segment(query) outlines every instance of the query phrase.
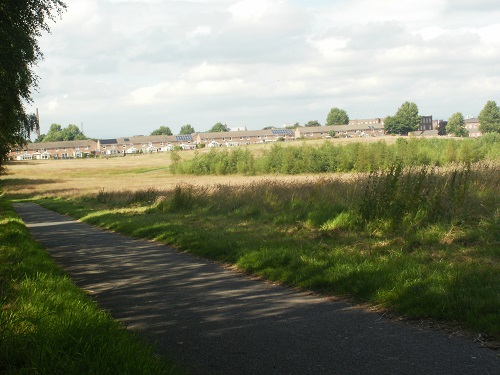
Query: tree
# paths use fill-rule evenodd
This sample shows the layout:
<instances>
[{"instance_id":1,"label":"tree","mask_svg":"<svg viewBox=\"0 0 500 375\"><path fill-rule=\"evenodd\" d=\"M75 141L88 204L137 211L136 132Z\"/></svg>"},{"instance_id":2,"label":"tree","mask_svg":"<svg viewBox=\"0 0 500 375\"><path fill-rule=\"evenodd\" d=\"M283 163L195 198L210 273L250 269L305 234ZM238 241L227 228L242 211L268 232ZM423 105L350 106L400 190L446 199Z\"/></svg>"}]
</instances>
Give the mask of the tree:
<instances>
[{"instance_id":1,"label":"tree","mask_svg":"<svg viewBox=\"0 0 500 375\"><path fill-rule=\"evenodd\" d=\"M228 130L228 129L227 125L220 123L222 122L217 122L216 124L212 126L212 128L208 131L211 132L227 132Z\"/></svg>"},{"instance_id":2,"label":"tree","mask_svg":"<svg viewBox=\"0 0 500 375\"><path fill-rule=\"evenodd\" d=\"M495 101L488 101L484 107L481 111L478 117L479 123L479 129L483 134L488 133L500 133L500 109L498 105L497 105Z\"/></svg>"},{"instance_id":3,"label":"tree","mask_svg":"<svg viewBox=\"0 0 500 375\"><path fill-rule=\"evenodd\" d=\"M305 125L303 126L308 127L318 127L322 125L316 120L312 120L305 123Z\"/></svg>"},{"instance_id":4,"label":"tree","mask_svg":"<svg viewBox=\"0 0 500 375\"><path fill-rule=\"evenodd\" d=\"M83 140L87 138L76 125L72 124L68 125L66 128L62 128L62 126L58 124L52 124L47 134L42 138L41 142L69 141L76 140ZM39 141L39 139L36 140Z\"/></svg>"},{"instance_id":5,"label":"tree","mask_svg":"<svg viewBox=\"0 0 500 375\"><path fill-rule=\"evenodd\" d=\"M406 135L410 132L417 130L420 124L420 117L418 113L418 108L416 104L406 101L408 102L403 103L394 116L389 116L385 119L384 126L386 133L393 134L397 134Z\"/></svg>"},{"instance_id":6,"label":"tree","mask_svg":"<svg viewBox=\"0 0 500 375\"><path fill-rule=\"evenodd\" d=\"M438 135L446 135L446 129L447 121L439 120L438 123Z\"/></svg>"},{"instance_id":7,"label":"tree","mask_svg":"<svg viewBox=\"0 0 500 375\"><path fill-rule=\"evenodd\" d=\"M186 124L181 127L179 135L189 135L195 132L194 128L190 124Z\"/></svg>"},{"instance_id":8,"label":"tree","mask_svg":"<svg viewBox=\"0 0 500 375\"><path fill-rule=\"evenodd\" d=\"M173 135L173 134L170 128L166 126L159 126L161 127L157 129L152 132L151 131L151 135L166 135L168 136Z\"/></svg>"},{"instance_id":9,"label":"tree","mask_svg":"<svg viewBox=\"0 0 500 375\"><path fill-rule=\"evenodd\" d=\"M345 110L337 108L332 108L329 113L326 120L326 126L335 125L345 125L349 124L349 117L347 114Z\"/></svg>"},{"instance_id":10,"label":"tree","mask_svg":"<svg viewBox=\"0 0 500 375\"><path fill-rule=\"evenodd\" d=\"M73 124L69 124L66 128L62 129L62 140L64 141L79 140L84 140L88 138L82 133L82 132L78 126Z\"/></svg>"},{"instance_id":11,"label":"tree","mask_svg":"<svg viewBox=\"0 0 500 375\"><path fill-rule=\"evenodd\" d=\"M38 44L37 38L41 36L43 31L50 32L47 20L55 21L55 15L60 15L66 9L66 5L60 0L3 0L0 5L0 158L0 168L1 168L11 148L25 144L29 138L32 131L39 128L38 121L33 121L33 116L26 113L25 104L32 102L31 93L38 85L38 78L32 69L43 56Z\"/></svg>"},{"instance_id":12,"label":"tree","mask_svg":"<svg viewBox=\"0 0 500 375\"><path fill-rule=\"evenodd\" d=\"M62 126L54 123L50 126L49 130L43 139L44 142L48 142L61 141L63 140L62 130Z\"/></svg>"},{"instance_id":13,"label":"tree","mask_svg":"<svg viewBox=\"0 0 500 375\"><path fill-rule=\"evenodd\" d=\"M395 116L387 116L384 121L384 129L386 133L391 134L396 134L398 133L397 129L398 129L397 121Z\"/></svg>"},{"instance_id":14,"label":"tree","mask_svg":"<svg viewBox=\"0 0 500 375\"><path fill-rule=\"evenodd\" d=\"M452 134L458 137L468 137L469 133L465 127L465 120L461 112L456 112L450 117L446 126L446 131L448 134Z\"/></svg>"}]
</instances>

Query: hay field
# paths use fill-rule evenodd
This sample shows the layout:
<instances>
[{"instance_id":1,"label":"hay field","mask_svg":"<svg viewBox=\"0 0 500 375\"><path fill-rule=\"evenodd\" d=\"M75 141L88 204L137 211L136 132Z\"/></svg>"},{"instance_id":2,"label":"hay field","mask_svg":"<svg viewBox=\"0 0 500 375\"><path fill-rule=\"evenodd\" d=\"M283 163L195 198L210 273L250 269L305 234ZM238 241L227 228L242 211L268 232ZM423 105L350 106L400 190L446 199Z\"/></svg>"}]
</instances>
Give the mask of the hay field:
<instances>
[{"instance_id":1,"label":"hay field","mask_svg":"<svg viewBox=\"0 0 500 375\"><path fill-rule=\"evenodd\" d=\"M6 164L6 174L1 177L4 192L11 197L63 197L96 193L102 190L107 191L122 191L126 190L135 191L153 187L160 190L169 190L180 184L205 185L230 184L240 185L265 180L287 180L294 181L304 179L318 179L326 176L297 175L249 176L200 176L174 175L169 172L170 161L170 153L159 153L146 155L130 155L123 157L88 159L14 161ZM342 144L354 142L378 142L381 138L343 138L330 140L332 142ZM247 145L255 154L270 148L273 144ZM179 154L184 160L193 157L195 151L180 151ZM308 145L322 144L325 140L307 140ZM297 141L284 144L288 146L301 146L303 142ZM386 137L382 139L388 143L396 142L396 137ZM205 148L197 151L201 154L211 150Z\"/></svg>"},{"instance_id":2,"label":"hay field","mask_svg":"<svg viewBox=\"0 0 500 375\"><path fill-rule=\"evenodd\" d=\"M289 180L294 180L313 177L301 176L204 176L174 175L169 172L170 158L168 153L147 155L119 157L106 159L39 160L10 162L7 166L7 173L1 177L4 192L10 197L14 198L59 197L67 197L91 194L101 191L136 191L154 187L159 190L169 190L180 184L203 185L232 184L237 185L272 179ZM183 158L190 157L194 151L182 151Z\"/></svg>"}]
</instances>

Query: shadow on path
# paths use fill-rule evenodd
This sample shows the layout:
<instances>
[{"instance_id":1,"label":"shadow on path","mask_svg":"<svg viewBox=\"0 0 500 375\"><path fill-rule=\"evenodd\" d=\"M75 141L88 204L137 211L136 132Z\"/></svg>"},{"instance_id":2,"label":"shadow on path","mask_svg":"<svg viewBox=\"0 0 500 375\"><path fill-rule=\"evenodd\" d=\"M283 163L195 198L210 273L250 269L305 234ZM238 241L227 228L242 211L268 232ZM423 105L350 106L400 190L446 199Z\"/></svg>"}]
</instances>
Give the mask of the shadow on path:
<instances>
[{"instance_id":1,"label":"shadow on path","mask_svg":"<svg viewBox=\"0 0 500 375\"><path fill-rule=\"evenodd\" d=\"M428 331L408 324L386 320L378 314L354 309L350 305L295 292L283 287L251 279L190 255L176 252L169 247L131 238L98 229L30 203L19 203L14 206L37 241L44 245L53 257L71 276L79 287L89 292L98 303L129 328L157 343L157 353L162 354L170 353L179 361L192 366L191 374L474 374L500 374L500 365L496 353L461 338L449 337L443 332Z\"/></svg>"}]
</instances>

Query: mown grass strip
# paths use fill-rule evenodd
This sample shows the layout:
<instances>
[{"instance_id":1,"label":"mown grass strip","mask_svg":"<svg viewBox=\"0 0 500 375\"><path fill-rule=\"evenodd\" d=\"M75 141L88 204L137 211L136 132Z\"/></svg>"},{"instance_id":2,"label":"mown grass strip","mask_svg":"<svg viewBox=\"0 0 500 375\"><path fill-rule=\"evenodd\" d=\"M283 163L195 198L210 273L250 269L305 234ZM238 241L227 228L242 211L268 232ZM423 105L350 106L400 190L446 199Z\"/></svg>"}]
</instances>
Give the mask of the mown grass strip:
<instances>
[{"instance_id":1,"label":"mown grass strip","mask_svg":"<svg viewBox=\"0 0 500 375\"><path fill-rule=\"evenodd\" d=\"M183 373L172 364L155 356L154 348L124 328L79 289L72 281L52 260L43 248L32 239L26 227L14 212L11 205L4 197L0 197L0 373L6 374L167 374Z\"/></svg>"}]
</instances>

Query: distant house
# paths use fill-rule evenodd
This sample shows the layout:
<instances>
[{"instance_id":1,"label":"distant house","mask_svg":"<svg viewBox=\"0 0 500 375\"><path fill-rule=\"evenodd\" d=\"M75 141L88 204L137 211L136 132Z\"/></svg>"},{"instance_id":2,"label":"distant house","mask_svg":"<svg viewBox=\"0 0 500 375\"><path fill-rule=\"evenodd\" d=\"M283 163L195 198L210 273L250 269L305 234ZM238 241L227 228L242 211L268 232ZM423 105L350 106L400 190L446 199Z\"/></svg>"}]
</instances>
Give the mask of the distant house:
<instances>
[{"instance_id":1,"label":"distant house","mask_svg":"<svg viewBox=\"0 0 500 375\"><path fill-rule=\"evenodd\" d=\"M176 145L184 149L191 148L195 145L192 135L175 135L170 136L166 135L152 135L150 136L136 136L107 139L98 140L98 150L101 155L131 154L140 153L148 153L168 151L173 150Z\"/></svg>"},{"instance_id":2,"label":"distant house","mask_svg":"<svg viewBox=\"0 0 500 375\"><path fill-rule=\"evenodd\" d=\"M468 131L470 137L478 137L482 135L479 129L479 125L480 125L478 118L473 117L471 118L466 118L465 121L465 127Z\"/></svg>"},{"instance_id":3,"label":"distant house","mask_svg":"<svg viewBox=\"0 0 500 375\"><path fill-rule=\"evenodd\" d=\"M348 125L335 125L311 127L297 127L295 130L295 138L314 139L325 139L333 137L338 138L365 137L385 136L383 121L377 122L373 122L370 124L368 120L364 121L354 121Z\"/></svg>"},{"instance_id":4,"label":"distant house","mask_svg":"<svg viewBox=\"0 0 500 375\"><path fill-rule=\"evenodd\" d=\"M91 155L95 155L97 148L97 142L90 139L86 140L66 141L48 142L30 143L23 147L12 150L9 154L10 158L18 160L34 160L58 159L81 158Z\"/></svg>"},{"instance_id":5,"label":"distant house","mask_svg":"<svg viewBox=\"0 0 500 375\"><path fill-rule=\"evenodd\" d=\"M196 142L200 144L205 144L210 147L214 147L213 145L218 144L228 146L233 146L258 143L273 142L280 140L290 141L295 139L294 131L290 129L270 129L266 130L256 130L232 132L214 132L200 133L196 134Z\"/></svg>"},{"instance_id":6,"label":"distant house","mask_svg":"<svg viewBox=\"0 0 500 375\"><path fill-rule=\"evenodd\" d=\"M408 134L419 137L438 136L439 134L439 125L441 122L441 120L437 121L433 120L433 116L420 116L420 123L417 131L411 132Z\"/></svg>"},{"instance_id":7,"label":"distant house","mask_svg":"<svg viewBox=\"0 0 500 375\"><path fill-rule=\"evenodd\" d=\"M349 125L357 126L358 125L364 125L368 126L369 125L378 128L382 127L383 129L384 123L384 119L382 118L373 118L371 119L359 119L349 120Z\"/></svg>"},{"instance_id":8,"label":"distant house","mask_svg":"<svg viewBox=\"0 0 500 375\"><path fill-rule=\"evenodd\" d=\"M247 130L246 126L242 126L240 127L230 128L229 131L232 132L238 132L247 131Z\"/></svg>"},{"instance_id":9,"label":"distant house","mask_svg":"<svg viewBox=\"0 0 500 375\"><path fill-rule=\"evenodd\" d=\"M420 122L418 130L421 131L433 130L433 117L431 116L420 116Z\"/></svg>"}]
</instances>

